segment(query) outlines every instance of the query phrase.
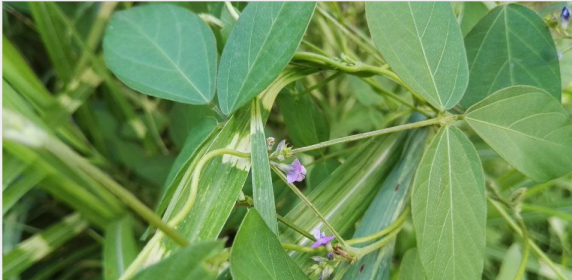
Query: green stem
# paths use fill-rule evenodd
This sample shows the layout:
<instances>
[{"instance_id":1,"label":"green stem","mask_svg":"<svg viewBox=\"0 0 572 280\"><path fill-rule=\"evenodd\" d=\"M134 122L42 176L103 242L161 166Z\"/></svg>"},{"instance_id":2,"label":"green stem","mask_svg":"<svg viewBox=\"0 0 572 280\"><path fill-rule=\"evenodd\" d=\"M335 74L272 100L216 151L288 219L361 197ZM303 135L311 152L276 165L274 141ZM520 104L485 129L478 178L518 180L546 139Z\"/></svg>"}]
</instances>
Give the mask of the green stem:
<instances>
[{"instance_id":1,"label":"green stem","mask_svg":"<svg viewBox=\"0 0 572 280\"><path fill-rule=\"evenodd\" d=\"M338 77L343 73L341 72L336 72L336 73L331 75L323 80L308 88L303 91L304 92L298 93L301 95L305 94L310 93L315 90L320 88L334 79Z\"/></svg>"},{"instance_id":2,"label":"green stem","mask_svg":"<svg viewBox=\"0 0 572 280\"><path fill-rule=\"evenodd\" d=\"M45 148L71 167L80 169L97 181L122 200L139 215L151 224L159 229L181 246L186 246L189 244L187 240L177 232L177 230L167 224L150 209L136 198L133 194L126 190L106 174L97 168L93 166L86 160L77 154L64 144L48 136L45 143Z\"/></svg>"},{"instance_id":3,"label":"green stem","mask_svg":"<svg viewBox=\"0 0 572 280\"><path fill-rule=\"evenodd\" d=\"M287 250L290 250L305 253L315 253L326 252L326 249L322 246L315 248L307 247L294 244L286 243L281 243L282 247Z\"/></svg>"},{"instance_id":4,"label":"green stem","mask_svg":"<svg viewBox=\"0 0 572 280\"><path fill-rule=\"evenodd\" d=\"M233 18L234 20L238 20L239 19L239 15L238 13L232 5L230 1L225 1L225 5L230 14Z\"/></svg>"},{"instance_id":5,"label":"green stem","mask_svg":"<svg viewBox=\"0 0 572 280\"><path fill-rule=\"evenodd\" d=\"M177 188L178 189L182 187L187 184L188 180L192 177L191 182L190 193L186 203L180 211L169 221L169 225L173 226L177 226L186 216L192 208L196 199L197 190L201 172L204 166L213 158L217 156L227 154L232 155L243 158L249 158L251 154L240 152L235 150L229 149L218 149L207 153L200 160L197 164L194 170L187 170ZM191 175L195 174L195 176Z\"/></svg>"},{"instance_id":6,"label":"green stem","mask_svg":"<svg viewBox=\"0 0 572 280\"><path fill-rule=\"evenodd\" d=\"M313 236L309 233L301 228L297 226L280 215L277 214L277 217L278 221L291 228L302 235L313 241L316 241L315 237Z\"/></svg>"},{"instance_id":7,"label":"green stem","mask_svg":"<svg viewBox=\"0 0 572 280\"><path fill-rule=\"evenodd\" d=\"M566 279L555 264L550 259L536 244L533 240L529 238L528 242L530 246L539 258L543 260L554 272L560 280L564 280ZM509 214L505 211L501 205L502 204L489 196L486 197L489 201L502 216L506 220L508 224L518 235L522 236L523 233L518 225L512 219Z\"/></svg>"},{"instance_id":8,"label":"green stem","mask_svg":"<svg viewBox=\"0 0 572 280\"><path fill-rule=\"evenodd\" d=\"M318 6L317 10L324 18L333 23L336 27L347 35L354 42L361 47L375 59L382 63L385 61L381 57L376 49L373 45L368 38L358 32L355 32L358 34L359 38L350 31L347 26L337 21L334 17L329 14L322 8Z\"/></svg>"},{"instance_id":9,"label":"green stem","mask_svg":"<svg viewBox=\"0 0 572 280\"><path fill-rule=\"evenodd\" d=\"M321 55L328 56L328 53L327 53L321 49L317 46L303 39L302 44L305 45L314 51L320 53Z\"/></svg>"},{"instance_id":10,"label":"green stem","mask_svg":"<svg viewBox=\"0 0 572 280\"><path fill-rule=\"evenodd\" d=\"M364 81L377 92L394 100L413 110L418 112L426 116L427 117L431 117L428 113L420 109L406 101L396 94L387 90L386 90L380 86L376 83L369 79L361 79Z\"/></svg>"},{"instance_id":11,"label":"green stem","mask_svg":"<svg viewBox=\"0 0 572 280\"><path fill-rule=\"evenodd\" d=\"M348 244L353 245L360 243L364 243L372 241L377 239L383 236L390 234L396 230L402 227L406 219L406 218L410 211L409 207L407 207L397 219L389 226L380 231L370 235L364 237L352 239L347 241Z\"/></svg>"},{"instance_id":12,"label":"green stem","mask_svg":"<svg viewBox=\"0 0 572 280\"><path fill-rule=\"evenodd\" d=\"M530 251L528 232L525 224L522 218L518 213L516 219L522 231L523 254L518 268L517 273L514 279L516 280L520 280L524 278L525 276L527 262L529 257Z\"/></svg>"},{"instance_id":13,"label":"green stem","mask_svg":"<svg viewBox=\"0 0 572 280\"><path fill-rule=\"evenodd\" d=\"M292 150L292 154L300 153L317 149L319 149L338 144L350 142L386 134L417 128L438 124L441 124L458 119L458 115L451 116L443 116L418 122L406 124L378 130L344 137L327 141L304 147L297 148Z\"/></svg>"},{"instance_id":14,"label":"green stem","mask_svg":"<svg viewBox=\"0 0 572 280\"><path fill-rule=\"evenodd\" d=\"M356 258L359 259L368 254L386 245L393 240L396 236L401 230L403 226L403 222L401 224L393 229L388 235L376 242L372 244L362 248L357 249Z\"/></svg>"},{"instance_id":15,"label":"green stem","mask_svg":"<svg viewBox=\"0 0 572 280\"><path fill-rule=\"evenodd\" d=\"M195 168L188 168L176 189L183 188L191 179L190 193L186 203L183 207L168 223L168 225L175 227L186 217L194 205L196 198L201 171L208 162L215 157L220 155L229 154L243 158L249 158L251 154L244 153L229 149L217 149L205 154L196 165ZM162 232L157 232L145 246L121 277L120 280L130 279L137 271L137 270L149 255L156 244L160 242L163 237Z\"/></svg>"},{"instance_id":16,"label":"green stem","mask_svg":"<svg viewBox=\"0 0 572 280\"><path fill-rule=\"evenodd\" d=\"M339 242L345 246L343 247L349 247L345 240L341 236L333 227L321 213L309 200L296 186L288 182L286 176L275 166L271 163L271 168L290 188L319 218L330 231L331 233L335 235Z\"/></svg>"}]
</instances>

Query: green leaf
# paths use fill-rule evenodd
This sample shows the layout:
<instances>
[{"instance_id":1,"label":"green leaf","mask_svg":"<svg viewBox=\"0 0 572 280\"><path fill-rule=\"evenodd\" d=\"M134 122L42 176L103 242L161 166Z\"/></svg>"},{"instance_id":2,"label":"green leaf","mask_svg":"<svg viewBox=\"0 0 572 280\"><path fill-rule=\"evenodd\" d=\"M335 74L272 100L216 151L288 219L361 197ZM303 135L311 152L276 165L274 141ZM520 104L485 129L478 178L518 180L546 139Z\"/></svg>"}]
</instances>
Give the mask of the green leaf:
<instances>
[{"instance_id":1,"label":"green leaf","mask_svg":"<svg viewBox=\"0 0 572 280\"><path fill-rule=\"evenodd\" d=\"M307 195L308 198L328 220L331 225L343 236L350 234L354 231L356 223L360 220L381 186L381 183L385 180L399 158L404 142L405 133L398 133L378 137L362 142L359 149L353 152L351 156L314 190ZM300 201L285 217L285 218L308 232L310 232L316 228L324 229L323 223L317 219L315 213ZM312 246L311 241L290 228L280 224L280 241L287 243L292 243L304 246ZM296 252L290 252L298 264L305 270L315 263L311 260L309 255Z\"/></svg>"},{"instance_id":2,"label":"green leaf","mask_svg":"<svg viewBox=\"0 0 572 280\"><path fill-rule=\"evenodd\" d=\"M15 277L32 265L46 256L86 229L88 225L87 221L82 218L77 212L66 217L60 222L52 226L43 232L32 236L20 243L17 247L3 255L2 262L2 275L4 279Z\"/></svg>"},{"instance_id":3,"label":"green leaf","mask_svg":"<svg viewBox=\"0 0 572 280\"><path fill-rule=\"evenodd\" d=\"M262 105L259 99L252 100L250 125L251 133L251 154L253 198L254 207L260 214L266 224L276 236L278 233L278 229L276 211L273 189L272 179L270 171L270 165L268 155L268 147L264 131L264 126L265 120L262 115Z\"/></svg>"},{"instance_id":4,"label":"green leaf","mask_svg":"<svg viewBox=\"0 0 572 280\"><path fill-rule=\"evenodd\" d=\"M216 279L218 273L218 267L211 264L210 260L216 257L222 251L224 243L221 241L209 241L195 244L182 249L156 264L151 266L135 275L134 280L145 280L168 279L187 280L202 279L207 280L212 279Z\"/></svg>"},{"instance_id":5,"label":"green leaf","mask_svg":"<svg viewBox=\"0 0 572 280\"><path fill-rule=\"evenodd\" d=\"M263 91L280 73L286 67L299 45L311 18L316 4L315 2L251 2L243 11L230 36L221 56L220 67L217 84L220 108L225 114L229 115L245 104L251 99Z\"/></svg>"},{"instance_id":6,"label":"green leaf","mask_svg":"<svg viewBox=\"0 0 572 280\"><path fill-rule=\"evenodd\" d=\"M418 251L416 248L408 250L405 254L403 258L401 263L400 270L399 280L422 280L426 278L425 273L422 266Z\"/></svg>"},{"instance_id":7,"label":"green leaf","mask_svg":"<svg viewBox=\"0 0 572 280\"><path fill-rule=\"evenodd\" d=\"M423 153L425 143L429 134L429 129L412 130L408 136L402 157L384 181L371 204L369 206L357 228L352 238L358 238L367 236L376 233L389 226L398 218L407 203L406 200L414 175ZM393 257L393 250L394 244L392 243L380 249L365 256L354 263L344 276L343 280L360 278L367 279L382 279L384 275L388 277ZM419 121L423 119L416 115L411 121ZM374 242L365 243L355 246L359 247L364 247Z\"/></svg>"},{"instance_id":8,"label":"green leaf","mask_svg":"<svg viewBox=\"0 0 572 280\"><path fill-rule=\"evenodd\" d=\"M213 159L206 164L201 174L195 205L191 211L176 229L191 242L217 239L233 208L250 170L250 160L238 158L229 155L225 155ZM233 149L240 151L247 151L251 148L250 139L250 120L251 112L249 107L240 110L229 119L221 130L211 136L210 140L204 143L197 151L190 165L180 170L181 177L177 176L170 187L173 193L172 197L163 199L160 203L166 203L166 210L163 216L163 220L168 220L176 214L186 203L189 195L190 181L182 181L183 174L187 172L193 172L197 160L207 152L222 148ZM263 120L267 119L275 98L279 91L287 85L316 71L310 68L289 67L258 97L262 102L262 114ZM171 240L165 238L158 244L151 244L146 246L152 246L150 256L147 260L147 264L153 263L181 248Z\"/></svg>"},{"instance_id":9,"label":"green leaf","mask_svg":"<svg viewBox=\"0 0 572 280\"><path fill-rule=\"evenodd\" d=\"M216 135L217 129L217 121L211 117L206 117L188 132L188 135L186 141L182 150L171 167L161 193L159 203L156 208L156 213L161 216L167 208L177 189L177 183L180 182L186 170L196 164L199 157L200 150L205 145ZM155 227L149 226L141 238L146 239L151 231Z\"/></svg>"},{"instance_id":10,"label":"green leaf","mask_svg":"<svg viewBox=\"0 0 572 280\"><path fill-rule=\"evenodd\" d=\"M235 238L231 252L230 265L232 275L235 280L270 279L277 280L285 280L308 279L305 275L290 257L286 253L274 233L269 229L264 221L255 209L250 209L243 221Z\"/></svg>"},{"instance_id":11,"label":"green leaf","mask_svg":"<svg viewBox=\"0 0 572 280\"><path fill-rule=\"evenodd\" d=\"M544 89L560 101L561 88L560 73L557 52L549 30L545 25L543 20L533 11L523 6L515 4L510 4L505 6L499 6L488 13L472 30L465 38L465 43L470 72L470 79L466 94L461 102L462 106L466 108L482 100L487 96L500 89L513 85L530 85Z\"/></svg>"},{"instance_id":12,"label":"green leaf","mask_svg":"<svg viewBox=\"0 0 572 280\"><path fill-rule=\"evenodd\" d=\"M515 279L522 257L521 247L517 243L513 243L507 251L502 262L499 273L496 278L496 280L511 280ZM523 279L524 280L526 279L526 274Z\"/></svg>"},{"instance_id":13,"label":"green leaf","mask_svg":"<svg viewBox=\"0 0 572 280\"><path fill-rule=\"evenodd\" d=\"M368 2L366 6L367 22L376 47L398 76L432 105L440 109L449 109L456 105L462 97L469 80L469 74L461 30L457 22L450 3L446 2Z\"/></svg>"},{"instance_id":14,"label":"green leaf","mask_svg":"<svg viewBox=\"0 0 572 280\"><path fill-rule=\"evenodd\" d=\"M145 94L184 103L197 104L208 104L214 96L215 88L216 62L216 43L212 31L198 16L183 8L171 5L145 5L114 13L106 30L103 45L106 62L115 75L128 86Z\"/></svg>"},{"instance_id":15,"label":"green leaf","mask_svg":"<svg viewBox=\"0 0 572 280\"><path fill-rule=\"evenodd\" d=\"M137 255L139 251L133 234L133 220L131 216L127 215L126 216L112 223L106 228L104 244L104 258L103 262L104 268L104 279L109 280L114 280L119 278L124 272Z\"/></svg>"},{"instance_id":16,"label":"green leaf","mask_svg":"<svg viewBox=\"0 0 572 280\"><path fill-rule=\"evenodd\" d=\"M474 26L478 23L480 19L484 17L489 11L488 7L482 2L463 2L463 11L460 25L463 35L464 36L469 33Z\"/></svg>"},{"instance_id":17,"label":"green leaf","mask_svg":"<svg viewBox=\"0 0 572 280\"><path fill-rule=\"evenodd\" d=\"M561 106L560 102L541 89L528 86L513 86L498 91L470 108L466 113L465 120L475 131L486 142L500 155L518 170L535 181L544 182L561 176L572 171L572 121L570 117Z\"/></svg>"},{"instance_id":18,"label":"green leaf","mask_svg":"<svg viewBox=\"0 0 572 280\"><path fill-rule=\"evenodd\" d=\"M416 232L419 254L429 280L438 279L481 279L483 264L485 244L486 210L484 176L480 160L474 147L465 135L455 127L443 126L430 144L423 157L415 176L412 195L412 217Z\"/></svg>"},{"instance_id":19,"label":"green leaf","mask_svg":"<svg viewBox=\"0 0 572 280\"><path fill-rule=\"evenodd\" d=\"M290 138L295 147L300 147L312 145L329 139L329 125L323 113L317 107L309 93L298 94L289 90L284 90L278 95L277 102L284 119ZM318 154L324 151L318 151L312 154Z\"/></svg>"}]
</instances>

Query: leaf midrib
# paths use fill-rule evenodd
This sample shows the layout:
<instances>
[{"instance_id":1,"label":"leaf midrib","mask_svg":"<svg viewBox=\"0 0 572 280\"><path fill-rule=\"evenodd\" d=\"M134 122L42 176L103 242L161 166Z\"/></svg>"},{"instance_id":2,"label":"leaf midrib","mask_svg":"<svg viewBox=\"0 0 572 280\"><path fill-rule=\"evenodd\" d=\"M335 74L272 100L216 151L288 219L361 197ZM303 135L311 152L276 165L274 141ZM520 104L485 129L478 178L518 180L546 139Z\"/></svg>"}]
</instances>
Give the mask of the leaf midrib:
<instances>
[{"instance_id":1,"label":"leaf midrib","mask_svg":"<svg viewBox=\"0 0 572 280\"><path fill-rule=\"evenodd\" d=\"M204 100L207 104L210 100L203 94L203 92L196 87L196 86L190 79L168 55L162 50L156 42L135 23L130 20L126 15L122 19L124 20L143 36L146 40L150 42L155 48L161 54L167 59L181 76L191 85Z\"/></svg>"}]
</instances>

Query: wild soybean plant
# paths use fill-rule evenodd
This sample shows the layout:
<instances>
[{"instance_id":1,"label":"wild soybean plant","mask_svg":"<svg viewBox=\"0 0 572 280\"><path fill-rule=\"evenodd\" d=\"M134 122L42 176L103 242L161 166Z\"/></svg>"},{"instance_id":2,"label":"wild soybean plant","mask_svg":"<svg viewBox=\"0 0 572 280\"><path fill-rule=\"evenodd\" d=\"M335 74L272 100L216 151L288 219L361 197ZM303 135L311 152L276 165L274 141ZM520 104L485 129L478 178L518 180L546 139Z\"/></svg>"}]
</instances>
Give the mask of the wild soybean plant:
<instances>
[{"instance_id":1,"label":"wild soybean plant","mask_svg":"<svg viewBox=\"0 0 572 280\"><path fill-rule=\"evenodd\" d=\"M333 58L304 40L315 52L297 52L316 10L329 17L315 2L252 2L240 12L231 5L223 7L228 17L222 23L173 5L145 5L114 13L106 31L103 45L106 63L116 76L128 86L144 94L183 103L208 106L215 112L194 128L169 179L156 212L186 240L178 243L172 233L161 230L153 235L121 278L156 279L168 271L180 279L214 279L228 258L232 279L301 279L334 277L338 279L387 279L393 243L410 210L417 239L417 248L406 253L402 266L401 279L481 279L484 264L487 197L495 203L503 198L486 192L486 178L476 149L463 131L473 131L512 166L533 180L544 182L572 172L572 121L560 104L560 77L557 53L549 31L540 17L526 7L511 4L491 9L464 37L450 2L370 2L365 5L367 23L377 52L367 39L347 35L383 66L375 66L355 61L350 53ZM331 71L364 77L377 75L389 78L402 87L412 96L411 101L387 91L384 95L404 108L403 121L414 112L408 123L369 132L328 140L315 131L309 132L313 140L307 146L293 147L265 135L264 127L277 95L282 109L291 104L305 106L299 99L288 100L286 86L321 71ZM293 184L304 180L308 172L297 155L340 144L372 137L311 192L302 192ZM284 217L276 214L272 171L302 200ZM235 204L250 206L229 251L217 240ZM246 197L241 191L250 171L254 197ZM223 37L224 47L219 59L217 52L217 36ZM206 22L222 27L223 32L214 34ZM524 248L528 248L529 241L522 227ZM230 277L227 269L219 277ZM298 126L286 119L287 126ZM510 209L519 217L516 206ZM354 232L355 223L362 222Z\"/></svg>"}]
</instances>

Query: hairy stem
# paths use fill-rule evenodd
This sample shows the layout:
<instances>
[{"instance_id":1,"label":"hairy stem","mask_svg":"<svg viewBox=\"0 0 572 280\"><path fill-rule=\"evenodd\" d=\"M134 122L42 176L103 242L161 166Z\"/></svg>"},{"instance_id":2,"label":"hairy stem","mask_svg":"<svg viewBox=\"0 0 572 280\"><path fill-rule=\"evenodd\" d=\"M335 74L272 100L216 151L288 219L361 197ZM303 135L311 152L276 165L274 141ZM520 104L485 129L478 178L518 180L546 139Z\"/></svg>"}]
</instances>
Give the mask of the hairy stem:
<instances>
[{"instance_id":1,"label":"hairy stem","mask_svg":"<svg viewBox=\"0 0 572 280\"><path fill-rule=\"evenodd\" d=\"M378 130L344 137L327 141L304 147L297 148L292 150L292 154L294 154L314 150L319 149L338 144L350 142L386 134L417 128L419 128L432 125L446 123L458 119L457 114L452 116L448 116L438 117L418 122L406 124L388 128Z\"/></svg>"},{"instance_id":2,"label":"hairy stem","mask_svg":"<svg viewBox=\"0 0 572 280\"><path fill-rule=\"evenodd\" d=\"M361 243L364 243L375 240L383 236L390 234L396 230L397 229L401 228L404 223L406 218L410 211L410 207L407 207L402 213L392 224L380 231L370 235L364 237L352 239L347 241L348 244L353 245Z\"/></svg>"},{"instance_id":3,"label":"hairy stem","mask_svg":"<svg viewBox=\"0 0 572 280\"><path fill-rule=\"evenodd\" d=\"M301 228L297 226L280 215L277 214L278 221L291 228L302 235L313 241L316 241L315 237L311 234Z\"/></svg>"},{"instance_id":4,"label":"hairy stem","mask_svg":"<svg viewBox=\"0 0 572 280\"><path fill-rule=\"evenodd\" d=\"M348 248L348 245L344 239L341 236L331 225L321 213L309 200L296 186L288 182L286 177L275 165L270 165L272 170L287 184L290 188L306 205L312 209L312 210L330 231L331 233L335 235L339 242Z\"/></svg>"},{"instance_id":5,"label":"hairy stem","mask_svg":"<svg viewBox=\"0 0 572 280\"><path fill-rule=\"evenodd\" d=\"M325 252L327 251L323 246L317 247L319 248L314 248L302 246L295 244L285 243L281 243L282 247L286 250L288 250L300 252L305 253L316 253Z\"/></svg>"}]
</instances>

